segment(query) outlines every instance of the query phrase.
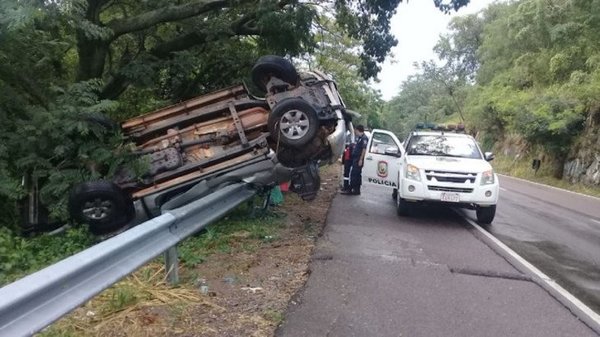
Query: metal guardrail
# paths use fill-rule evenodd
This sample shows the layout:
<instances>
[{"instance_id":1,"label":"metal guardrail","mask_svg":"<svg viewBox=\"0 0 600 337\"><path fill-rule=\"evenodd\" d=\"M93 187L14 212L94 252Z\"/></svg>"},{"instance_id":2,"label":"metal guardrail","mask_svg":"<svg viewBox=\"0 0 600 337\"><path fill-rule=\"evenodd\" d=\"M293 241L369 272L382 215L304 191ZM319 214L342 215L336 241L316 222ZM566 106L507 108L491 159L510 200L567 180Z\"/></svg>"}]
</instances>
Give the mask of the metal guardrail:
<instances>
[{"instance_id":1,"label":"metal guardrail","mask_svg":"<svg viewBox=\"0 0 600 337\"><path fill-rule=\"evenodd\" d=\"M143 223L129 230L0 289L0 336L7 337L29 336L38 332L154 258L212 222L220 218L237 206L252 197L256 192L242 183L227 186L209 195L182 207L175 209Z\"/></svg>"}]
</instances>

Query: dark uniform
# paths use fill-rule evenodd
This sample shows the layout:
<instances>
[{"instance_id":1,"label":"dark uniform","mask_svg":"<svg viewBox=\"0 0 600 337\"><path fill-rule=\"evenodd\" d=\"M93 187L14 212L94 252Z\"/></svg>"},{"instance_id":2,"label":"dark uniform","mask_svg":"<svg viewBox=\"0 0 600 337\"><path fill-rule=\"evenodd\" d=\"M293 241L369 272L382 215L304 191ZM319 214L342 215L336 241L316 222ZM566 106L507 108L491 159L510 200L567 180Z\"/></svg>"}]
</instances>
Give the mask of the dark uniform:
<instances>
[{"instance_id":1,"label":"dark uniform","mask_svg":"<svg viewBox=\"0 0 600 337\"><path fill-rule=\"evenodd\" d=\"M359 166L359 163L363 150L366 149L368 142L368 138L364 133L356 139L356 142L352 150L352 164L350 176L350 182L351 190L352 194L360 194L360 190L362 182L362 166ZM364 161L362 164L364 165Z\"/></svg>"}]
</instances>

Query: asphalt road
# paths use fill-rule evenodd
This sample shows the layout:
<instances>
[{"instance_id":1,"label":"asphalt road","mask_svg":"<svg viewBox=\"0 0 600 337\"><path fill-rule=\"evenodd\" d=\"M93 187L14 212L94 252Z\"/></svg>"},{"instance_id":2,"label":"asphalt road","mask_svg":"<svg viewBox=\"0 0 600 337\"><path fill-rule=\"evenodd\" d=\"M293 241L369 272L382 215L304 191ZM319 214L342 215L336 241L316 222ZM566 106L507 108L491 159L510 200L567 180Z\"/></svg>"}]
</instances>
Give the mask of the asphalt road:
<instances>
[{"instance_id":1,"label":"asphalt road","mask_svg":"<svg viewBox=\"0 0 600 337\"><path fill-rule=\"evenodd\" d=\"M374 187L366 187L360 197L339 195L334 199L323 236L319 238L310 264L311 274L305 287L290 304L283 324L277 331L276 336L428 336L598 336L590 328L578 320L573 314L525 275L520 273L475 236L458 215L447 209L437 208L426 209L410 217L397 217L390 193Z\"/></svg>"},{"instance_id":2,"label":"asphalt road","mask_svg":"<svg viewBox=\"0 0 600 337\"><path fill-rule=\"evenodd\" d=\"M600 199L588 197L507 177L501 175L500 180L501 189L496 218L492 225L486 228L491 233L566 289L595 311L600 313Z\"/></svg>"}]
</instances>

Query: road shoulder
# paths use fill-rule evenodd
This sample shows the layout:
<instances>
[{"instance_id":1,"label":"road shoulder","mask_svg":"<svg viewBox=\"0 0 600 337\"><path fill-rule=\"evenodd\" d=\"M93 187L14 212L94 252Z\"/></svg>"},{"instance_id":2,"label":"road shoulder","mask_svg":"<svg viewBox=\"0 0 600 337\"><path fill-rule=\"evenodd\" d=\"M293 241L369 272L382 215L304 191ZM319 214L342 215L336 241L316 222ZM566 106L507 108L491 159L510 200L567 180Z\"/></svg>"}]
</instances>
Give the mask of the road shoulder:
<instances>
[{"instance_id":1,"label":"road shoulder","mask_svg":"<svg viewBox=\"0 0 600 337\"><path fill-rule=\"evenodd\" d=\"M289 306L284 323L277 331L276 336L492 336L520 335L529 336L596 336L593 331L524 274L518 271L466 229L458 216L448 222L448 214L428 212L407 218L398 218L395 214L391 198L381 191L369 188L360 197L336 196L330 211L324 235L319 239L310 265L311 275L305 287Z\"/></svg>"}]
</instances>

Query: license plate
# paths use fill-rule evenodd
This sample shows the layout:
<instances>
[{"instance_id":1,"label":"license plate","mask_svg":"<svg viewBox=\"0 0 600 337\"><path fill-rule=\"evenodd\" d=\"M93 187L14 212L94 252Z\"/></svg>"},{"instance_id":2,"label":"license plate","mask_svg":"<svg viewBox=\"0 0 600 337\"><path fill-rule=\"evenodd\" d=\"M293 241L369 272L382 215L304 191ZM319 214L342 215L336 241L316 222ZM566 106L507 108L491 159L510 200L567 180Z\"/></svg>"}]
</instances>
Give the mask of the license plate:
<instances>
[{"instance_id":1,"label":"license plate","mask_svg":"<svg viewBox=\"0 0 600 337\"><path fill-rule=\"evenodd\" d=\"M459 194L455 193L441 193L441 201L448 202L460 202L460 198Z\"/></svg>"}]
</instances>

